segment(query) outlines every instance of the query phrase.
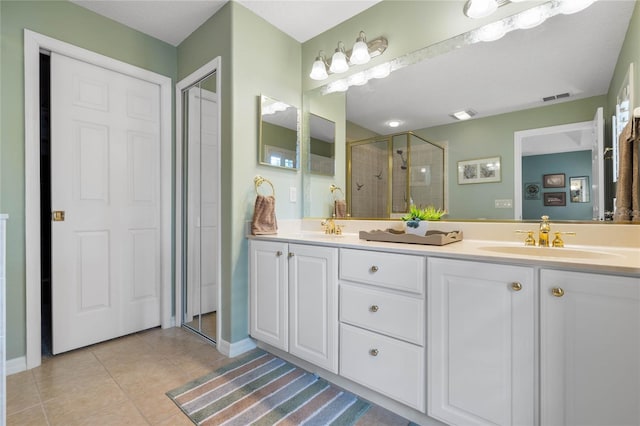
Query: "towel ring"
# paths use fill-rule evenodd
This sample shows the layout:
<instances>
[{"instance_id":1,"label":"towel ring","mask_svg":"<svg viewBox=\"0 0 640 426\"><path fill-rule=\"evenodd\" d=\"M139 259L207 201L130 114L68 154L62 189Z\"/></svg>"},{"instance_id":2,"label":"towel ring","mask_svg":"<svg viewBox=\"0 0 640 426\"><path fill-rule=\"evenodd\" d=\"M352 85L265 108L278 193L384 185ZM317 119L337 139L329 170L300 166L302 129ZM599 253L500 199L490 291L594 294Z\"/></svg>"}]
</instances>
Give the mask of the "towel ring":
<instances>
[{"instance_id":1,"label":"towel ring","mask_svg":"<svg viewBox=\"0 0 640 426\"><path fill-rule=\"evenodd\" d=\"M339 191L342 195L343 200L345 198L344 193L341 188L336 186L335 184L331 184L329 188L334 197L334 200L337 200L337 197L335 193L337 191Z\"/></svg>"},{"instance_id":2,"label":"towel ring","mask_svg":"<svg viewBox=\"0 0 640 426\"><path fill-rule=\"evenodd\" d=\"M257 195L260 195L258 189L262 184L266 182L267 183L271 186L272 193L271 195L275 196L275 190L273 184L267 179L263 177L258 175L259 176L255 176L254 180L255 190Z\"/></svg>"}]
</instances>

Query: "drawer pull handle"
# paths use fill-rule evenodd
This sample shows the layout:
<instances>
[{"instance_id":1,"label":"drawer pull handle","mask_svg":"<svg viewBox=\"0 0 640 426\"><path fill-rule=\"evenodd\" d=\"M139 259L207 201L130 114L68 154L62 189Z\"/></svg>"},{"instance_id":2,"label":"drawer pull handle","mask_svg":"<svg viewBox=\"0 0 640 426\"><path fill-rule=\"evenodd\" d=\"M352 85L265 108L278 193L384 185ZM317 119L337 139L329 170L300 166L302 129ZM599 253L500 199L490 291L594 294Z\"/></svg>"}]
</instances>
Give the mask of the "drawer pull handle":
<instances>
[{"instance_id":1,"label":"drawer pull handle","mask_svg":"<svg viewBox=\"0 0 640 426\"><path fill-rule=\"evenodd\" d=\"M283 255L283 252L281 251L277 251L276 254L277 257L279 257Z\"/></svg>"},{"instance_id":2,"label":"drawer pull handle","mask_svg":"<svg viewBox=\"0 0 640 426\"><path fill-rule=\"evenodd\" d=\"M372 267L371 265L370 271L373 273L377 272L380 269L377 266L373 265Z\"/></svg>"},{"instance_id":3,"label":"drawer pull handle","mask_svg":"<svg viewBox=\"0 0 640 426\"><path fill-rule=\"evenodd\" d=\"M562 297L565 293L563 289L559 287L556 287L552 289L552 295L556 297Z\"/></svg>"},{"instance_id":4,"label":"drawer pull handle","mask_svg":"<svg viewBox=\"0 0 640 426\"><path fill-rule=\"evenodd\" d=\"M379 311L379 306L377 305L372 305L369 307L369 311L374 313Z\"/></svg>"},{"instance_id":5,"label":"drawer pull handle","mask_svg":"<svg viewBox=\"0 0 640 426\"><path fill-rule=\"evenodd\" d=\"M513 282L511 285L512 289L515 291L521 291L522 289L522 284L519 282Z\"/></svg>"},{"instance_id":6,"label":"drawer pull handle","mask_svg":"<svg viewBox=\"0 0 640 426\"><path fill-rule=\"evenodd\" d=\"M370 349L369 352L370 355L375 357L375 355L376 357L379 353L378 349Z\"/></svg>"},{"instance_id":7,"label":"drawer pull handle","mask_svg":"<svg viewBox=\"0 0 640 426\"><path fill-rule=\"evenodd\" d=\"M288 255L289 259L290 258L294 257L294 253L293 252L289 252Z\"/></svg>"}]
</instances>

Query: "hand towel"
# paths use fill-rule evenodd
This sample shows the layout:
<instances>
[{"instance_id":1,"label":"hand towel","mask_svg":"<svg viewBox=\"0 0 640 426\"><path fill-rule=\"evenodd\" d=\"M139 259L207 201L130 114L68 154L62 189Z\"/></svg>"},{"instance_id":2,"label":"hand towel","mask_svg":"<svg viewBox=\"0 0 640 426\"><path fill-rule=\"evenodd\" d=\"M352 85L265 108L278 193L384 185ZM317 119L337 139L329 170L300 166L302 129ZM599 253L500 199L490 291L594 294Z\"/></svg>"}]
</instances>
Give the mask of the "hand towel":
<instances>
[{"instance_id":1,"label":"hand towel","mask_svg":"<svg viewBox=\"0 0 640 426\"><path fill-rule=\"evenodd\" d=\"M640 119L634 117L625 127L620 135L618 144L619 148L618 177L616 196L616 206L614 217L614 221L619 222L629 221L636 222L640 222L640 172L638 163L640 158L638 153L640 142Z\"/></svg>"},{"instance_id":2,"label":"hand towel","mask_svg":"<svg viewBox=\"0 0 640 426\"><path fill-rule=\"evenodd\" d=\"M251 226L251 231L252 235L258 235L277 234L277 222L275 212L275 197L272 195L264 196L266 195L258 195L256 198L253 218Z\"/></svg>"},{"instance_id":3,"label":"hand towel","mask_svg":"<svg viewBox=\"0 0 640 426\"><path fill-rule=\"evenodd\" d=\"M335 218L343 218L347 217L347 208L346 201L344 200L335 200L334 203L334 210L333 214Z\"/></svg>"}]
</instances>

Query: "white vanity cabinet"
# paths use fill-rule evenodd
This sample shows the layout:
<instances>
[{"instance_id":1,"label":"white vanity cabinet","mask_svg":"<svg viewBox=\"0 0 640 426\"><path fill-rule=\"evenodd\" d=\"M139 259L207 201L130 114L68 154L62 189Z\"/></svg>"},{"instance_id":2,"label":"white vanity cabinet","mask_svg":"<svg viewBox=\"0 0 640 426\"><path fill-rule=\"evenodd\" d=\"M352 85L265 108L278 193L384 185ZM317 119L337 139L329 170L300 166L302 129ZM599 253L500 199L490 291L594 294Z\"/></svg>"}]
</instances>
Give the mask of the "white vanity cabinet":
<instances>
[{"instance_id":1,"label":"white vanity cabinet","mask_svg":"<svg viewBox=\"0 0 640 426\"><path fill-rule=\"evenodd\" d=\"M449 424L468 425L533 425L535 421L534 410L536 382L535 356L535 285L533 268L471 261L428 258L427 313L427 346L429 362L427 376L428 415Z\"/></svg>"},{"instance_id":2,"label":"white vanity cabinet","mask_svg":"<svg viewBox=\"0 0 640 426\"><path fill-rule=\"evenodd\" d=\"M640 280L636 277L628 277L549 270L542 270L540 276L540 331L541 425L640 425Z\"/></svg>"},{"instance_id":3,"label":"white vanity cabinet","mask_svg":"<svg viewBox=\"0 0 640 426\"><path fill-rule=\"evenodd\" d=\"M283 350L334 373L338 372L338 248L276 242L250 240L249 244L250 256L250 334L256 339Z\"/></svg>"},{"instance_id":4,"label":"white vanity cabinet","mask_svg":"<svg viewBox=\"0 0 640 426\"><path fill-rule=\"evenodd\" d=\"M425 413L425 299L425 257L419 256L350 249L340 249L340 375Z\"/></svg>"}]
</instances>

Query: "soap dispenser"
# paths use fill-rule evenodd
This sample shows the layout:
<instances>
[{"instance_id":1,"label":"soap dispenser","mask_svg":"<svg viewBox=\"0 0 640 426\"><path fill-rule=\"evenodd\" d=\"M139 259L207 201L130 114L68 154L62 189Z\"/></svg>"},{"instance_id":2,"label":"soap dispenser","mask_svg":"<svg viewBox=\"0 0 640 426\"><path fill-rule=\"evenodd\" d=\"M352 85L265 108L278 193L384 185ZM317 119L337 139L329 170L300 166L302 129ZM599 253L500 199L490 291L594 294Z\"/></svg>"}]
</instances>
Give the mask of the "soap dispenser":
<instances>
[{"instance_id":1,"label":"soap dispenser","mask_svg":"<svg viewBox=\"0 0 640 426\"><path fill-rule=\"evenodd\" d=\"M549 247L549 237L550 229L549 216L543 215L541 218L542 220L540 224L539 231L538 245L541 247Z\"/></svg>"}]
</instances>

